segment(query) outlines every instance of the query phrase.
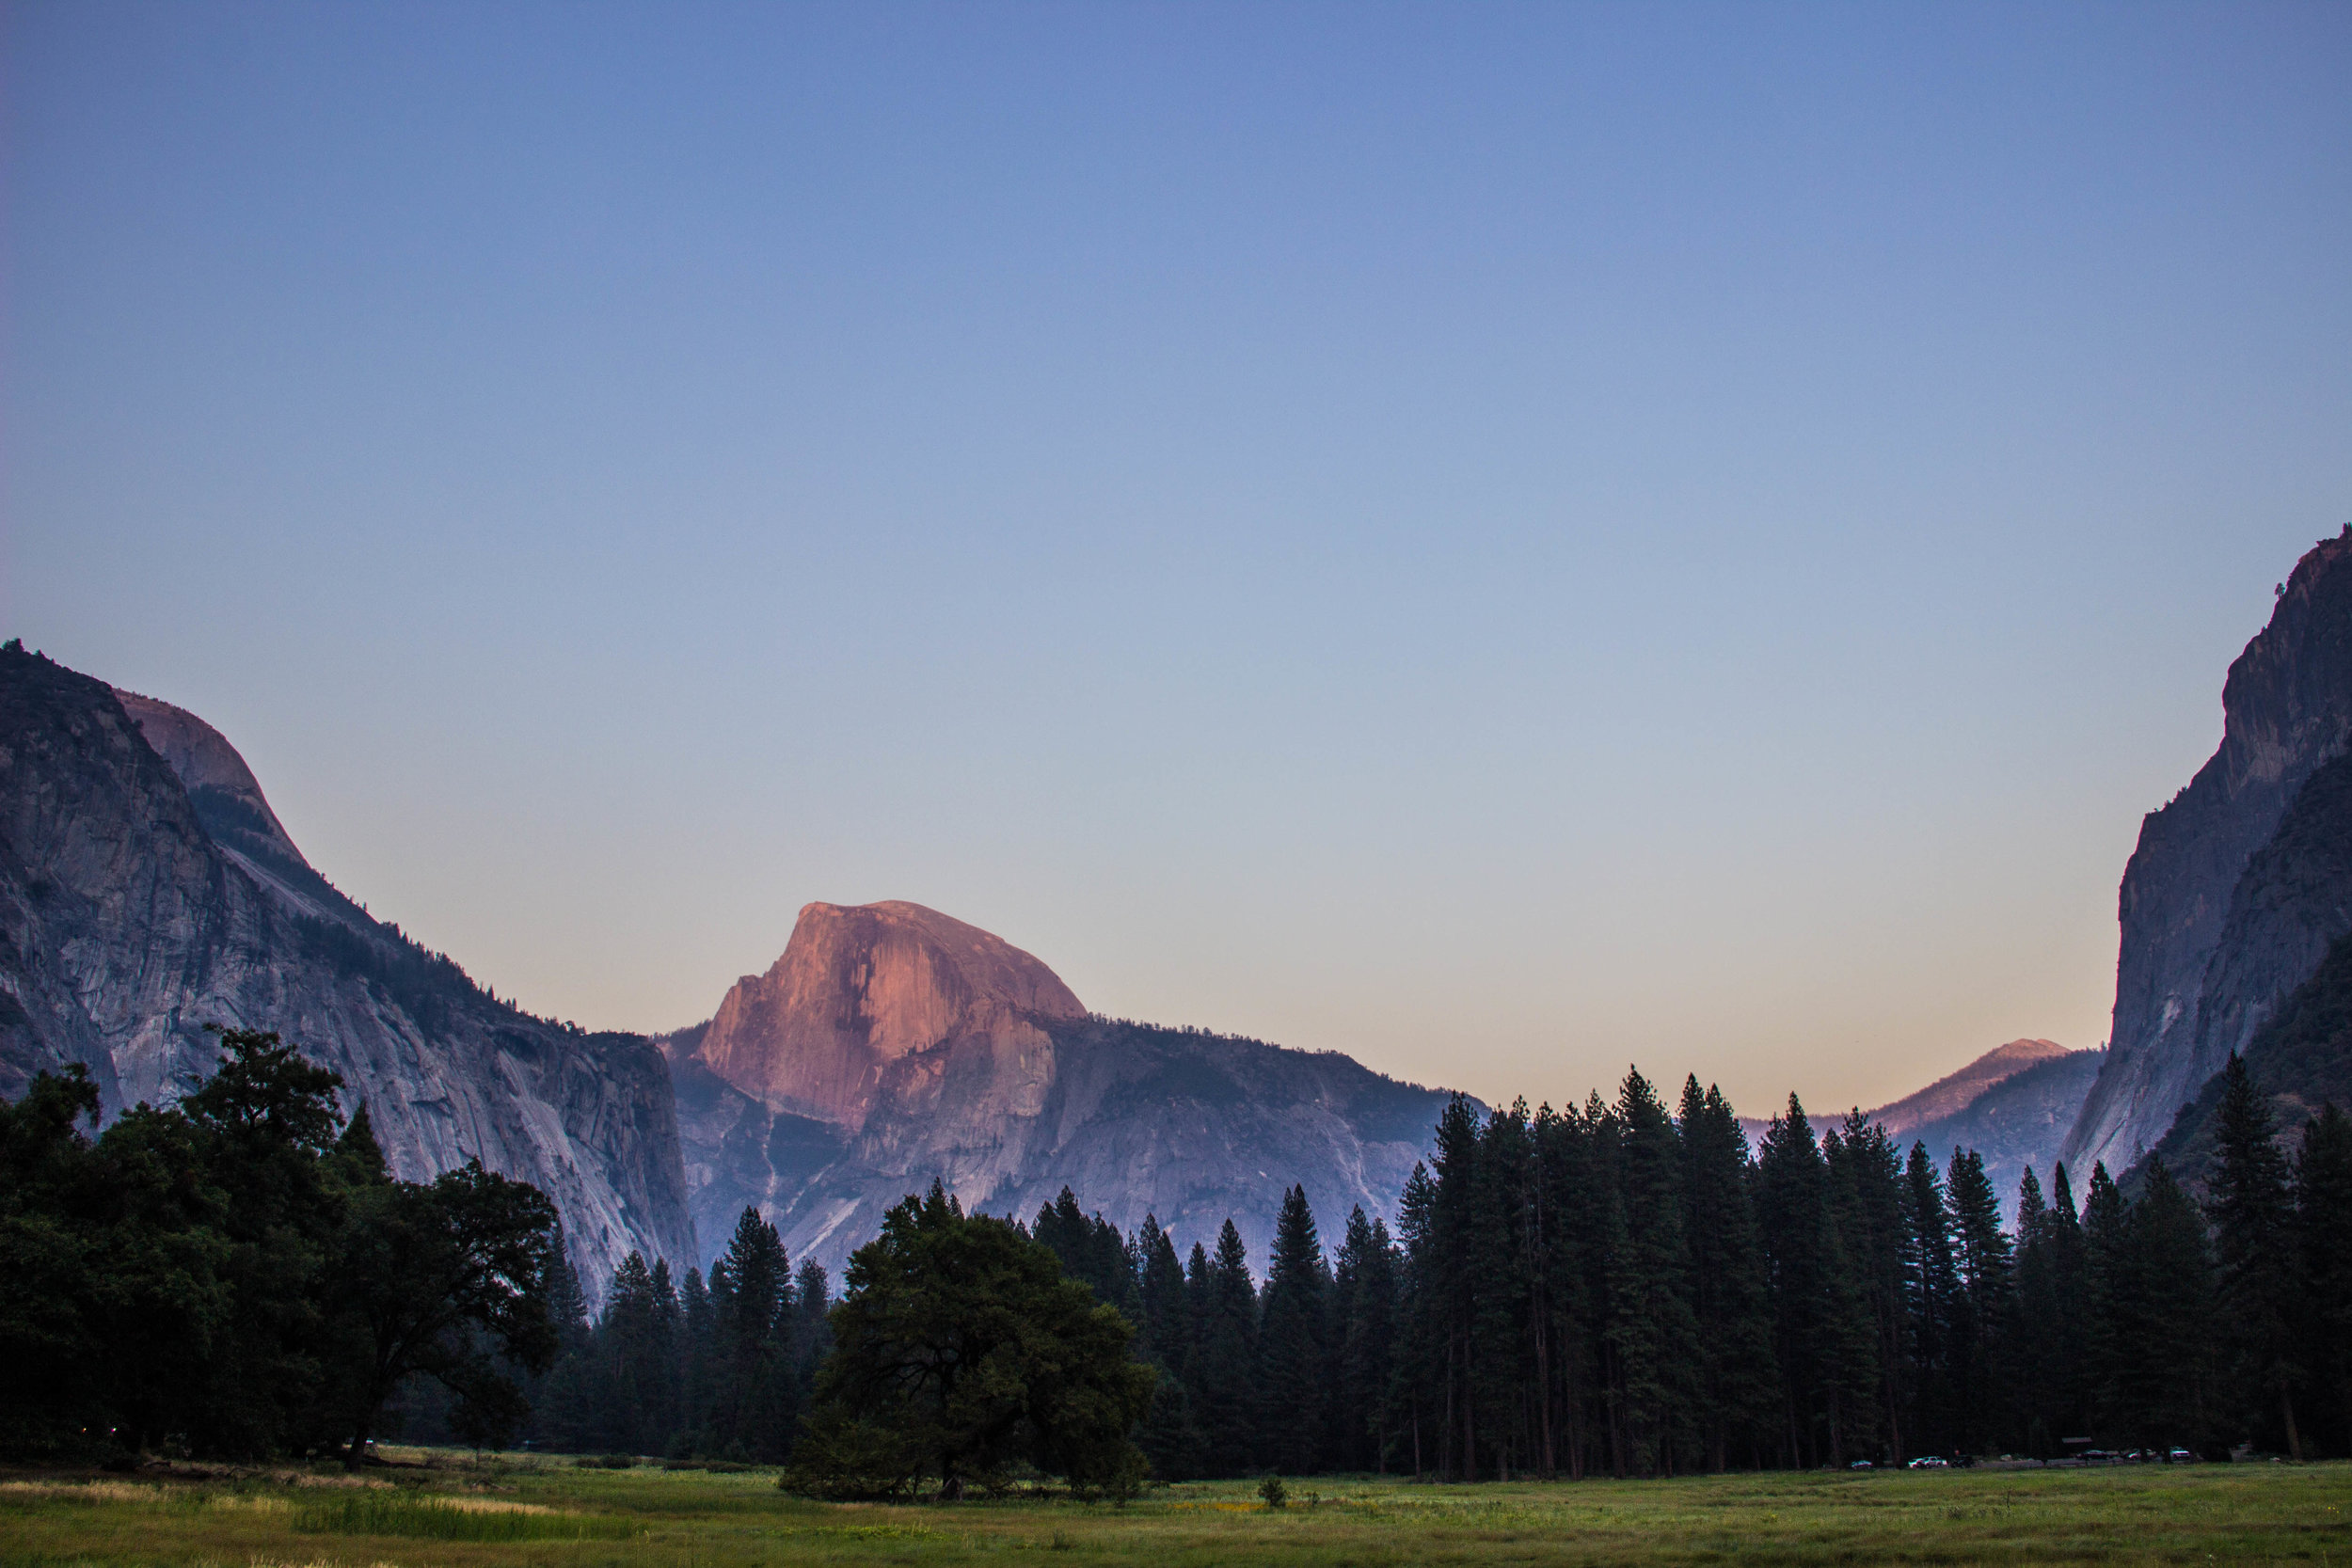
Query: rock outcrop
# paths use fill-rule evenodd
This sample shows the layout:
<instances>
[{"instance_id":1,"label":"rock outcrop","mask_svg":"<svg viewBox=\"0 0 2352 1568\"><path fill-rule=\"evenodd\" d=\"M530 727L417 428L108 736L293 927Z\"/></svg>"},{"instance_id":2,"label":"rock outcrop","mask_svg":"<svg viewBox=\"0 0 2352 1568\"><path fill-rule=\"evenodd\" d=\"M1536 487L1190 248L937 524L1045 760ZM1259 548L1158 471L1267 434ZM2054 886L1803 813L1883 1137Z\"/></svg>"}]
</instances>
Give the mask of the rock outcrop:
<instances>
[{"instance_id":1,"label":"rock outcrop","mask_svg":"<svg viewBox=\"0 0 2352 1568\"><path fill-rule=\"evenodd\" d=\"M1284 1190L1298 1182L1327 1226L1337 1227L1354 1205L1389 1216L1446 1095L1378 1076L1340 1053L1292 1052L1253 1040L1093 1018L1043 963L984 931L914 904L807 905L780 960L767 974L739 981L710 1022L660 1038L672 1064L695 1216L707 1253L716 1253L743 1206L758 1206L777 1223L791 1252L832 1265L873 1234L885 1209L938 1179L970 1207L1027 1217L1066 1185L1111 1222L1131 1230L1150 1212L1184 1238L1210 1243L1229 1214L1262 1259Z\"/></svg>"},{"instance_id":2,"label":"rock outcrop","mask_svg":"<svg viewBox=\"0 0 2352 1568\"><path fill-rule=\"evenodd\" d=\"M640 1036L589 1033L521 1013L478 989L456 965L369 917L307 863L230 743L193 714L110 688L12 644L0 652L0 1096L19 1093L33 1072L77 1060L90 1069L109 1117L135 1102L168 1103L208 1073L218 1054L204 1024L271 1029L345 1078L346 1110L364 1101L396 1174L421 1180L478 1155L489 1166L538 1184L558 1203L583 1282L594 1295L629 1250L683 1259L694 1255L668 1076L659 1053Z\"/></svg>"},{"instance_id":3,"label":"rock outcrop","mask_svg":"<svg viewBox=\"0 0 2352 1568\"><path fill-rule=\"evenodd\" d=\"M978 1118L1037 1114L1055 1065L1046 1024L1084 1019L1086 1008L1044 964L990 933L915 904L888 900L858 908L814 902L803 908L784 954L764 976L745 976L728 992L700 1040L696 1055L713 1073L770 1107L858 1131L879 1098L895 1108L936 1103L948 1072L958 1074L961 1107Z\"/></svg>"},{"instance_id":4,"label":"rock outcrop","mask_svg":"<svg viewBox=\"0 0 2352 1568\"><path fill-rule=\"evenodd\" d=\"M2352 794L2328 767L2352 747L2352 528L2344 536L2320 543L2296 564L2267 625L2232 666L2223 690L2224 737L2217 752L2174 800L2146 818L2119 895L2122 934L2111 1049L2062 1151L2070 1164L2086 1168L2096 1159L2119 1173L2153 1147L2233 1050L2243 1050L2289 993L2313 973L2331 940L2352 927L2342 864L2344 815Z\"/></svg>"}]
</instances>

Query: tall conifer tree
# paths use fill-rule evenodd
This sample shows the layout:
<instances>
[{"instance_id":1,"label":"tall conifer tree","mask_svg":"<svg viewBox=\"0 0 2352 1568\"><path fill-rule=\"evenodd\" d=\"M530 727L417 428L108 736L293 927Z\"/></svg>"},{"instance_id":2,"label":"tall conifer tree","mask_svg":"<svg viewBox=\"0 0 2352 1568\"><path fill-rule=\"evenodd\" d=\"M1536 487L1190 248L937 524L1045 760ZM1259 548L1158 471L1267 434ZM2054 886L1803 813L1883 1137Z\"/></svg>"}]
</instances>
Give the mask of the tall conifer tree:
<instances>
[{"instance_id":1,"label":"tall conifer tree","mask_svg":"<svg viewBox=\"0 0 2352 1568\"><path fill-rule=\"evenodd\" d=\"M1259 1467L1257 1303L1244 1243L1230 1218L1222 1225L1214 1259L1195 1255L1202 1269L1201 1316L1191 1391L1194 1418L1205 1439L1208 1461L1215 1474L1245 1474Z\"/></svg>"},{"instance_id":2,"label":"tall conifer tree","mask_svg":"<svg viewBox=\"0 0 2352 1568\"><path fill-rule=\"evenodd\" d=\"M1994 1446L1998 1412L1994 1379L2010 1325L2014 1287L2012 1241L2002 1229L1998 1202L1976 1151L1955 1149L1949 1169L1955 1254L1964 1304L1956 1391L1961 1423L1960 1446L1979 1453Z\"/></svg>"},{"instance_id":3,"label":"tall conifer tree","mask_svg":"<svg viewBox=\"0 0 2352 1568\"><path fill-rule=\"evenodd\" d=\"M1943 1181L1923 1144L1915 1141L1906 1166L1906 1275L1910 1300L1909 1327L1914 1446L1918 1451L1949 1453L1959 1447L1961 1432L1961 1351L1965 1306Z\"/></svg>"},{"instance_id":4,"label":"tall conifer tree","mask_svg":"<svg viewBox=\"0 0 2352 1568\"><path fill-rule=\"evenodd\" d=\"M2330 1101L2305 1129L2296 1167L2296 1248L2302 1273L2300 1324L2310 1352L2308 1367L2318 1426L2334 1456L2352 1454L2352 1122Z\"/></svg>"},{"instance_id":5,"label":"tall conifer tree","mask_svg":"<svg viewBox=\"0 0 2352 1568\"><path fill-rule=\"evenodd\" d=\"M1736 1446L1751 1461L1756 1437L1769 1436L1776 1372L1772 1354L1771 1303L1750 1196L1752 1160L1735 1114L1715 1087L1702 1092L1694 1074L1686 1079L1680 1108L1685 1227L1691 1256L1698 1402L1707 1465L1719 1472L1726 1468Z\"/></svg>"},{"instance_id":6,"label":"tall conifer tree","mask_svg":"<svg viewBox=\"0 0 2352 1568\"><path fill-rule=\"evenodd\" d=\"M2276 1121L2240 1055L2233 1051L2224 1069L2215 1163L2207 1201L2218 1267L2217 1280L2232 1380L2239 1395L2239 1418L2255 1432L2269 1428L2273 1418L2290 1454L2299 1463L2303 1452L2293 1396L2299 1370L2298 1296L2303 1282L2294 1242L2295 1213L2287 1162L2275 1144Z\"/></svg>"},{"instance_id":7,"label":"tall conifer tree","mask_svg":"<svg viewBox=\"0 0 2352 1568\"><path fill-rule=\"evenodd\" d=\"M1328 1422L1333 1363L1329 1317L1331 1285L1311 1211L1301 1186L1294 1185L1286 1195L1279 1212L1261 1308L1260 1351L1260 1457L1270 1468L1292 1474L1311 1474L1322 1466Z\"/></svg>"},{"instance_id":8,"label":"tall conifer tree","mask_svg":"<svg viewBox=\"0 0 2352 1568\"><path fill-rule=\"evenodd\" d=\"M1388 1393L1392 1370L1399 1285L1397 1252L1383 1221L1367 1219L1360 1205L1352 1209L1335 1271L1333 1312L1337 1355L1333 1431L1334 1459L1343 1469L1387 1469Z\"/></svg>"},{"instance_id":9,"label":"tall conifer tree","mask_svg":"<svg viewBox=\"0 0 2352 1568\"><path fill-rule=\"evenodd\" d=\"M1629 1465L1641 1475L1673 1473L1678 1446L1694 1442L1698 1354L1696 1317L1692 1305L1691 1261L1684 1227L1681 1154L1677 1130L1651 1085L1636 1070L1628 1070L1615 1107L1621 1140L1618 1173L1625 1230L1612 1271L1609 1339L1615 1368Z\"/></svg>"}]
</instances>

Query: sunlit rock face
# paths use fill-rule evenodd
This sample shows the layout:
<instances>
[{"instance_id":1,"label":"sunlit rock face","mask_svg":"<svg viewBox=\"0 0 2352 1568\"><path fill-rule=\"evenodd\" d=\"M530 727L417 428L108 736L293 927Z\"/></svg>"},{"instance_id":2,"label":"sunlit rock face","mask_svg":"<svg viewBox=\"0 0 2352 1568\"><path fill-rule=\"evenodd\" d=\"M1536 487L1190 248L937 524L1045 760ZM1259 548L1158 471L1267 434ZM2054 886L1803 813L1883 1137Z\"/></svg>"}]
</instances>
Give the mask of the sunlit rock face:
<instances>
[{"instance_id":1,"label":"sunlit rock face","mask_svg":"<svg viewBox=\"0 0 2352 1568\"><path fill-rule=\"evenodd\" d=\"M2224 735L2217 752L2169 803L2146 817L2120 892L2121 942L2111 1048L2062 1151L2070 1165L2086 1170L2094 1159L2119 1173L2158 1142L2183 1106L2318 965L2330 941L2352 927L2352 888L2312 846L2344 829L2322 773L2352 746L2352 530L2310 550L2285 582L2269 623L2231 667L2223 691ZM2297 812L2297 801L2315 782L2323 792Z\"/></svg>"},{"instance_id":2,"label":"sunlit rock face","mask_svg":"<svg viewBox=\"0 0 2352 1568\"><path fill-rule=\"evenodd\" d=\"M205 1024L272 1030L345 1079L344 1109L364 1102L396 1175L421 1180L479 1156L490 1168L534 1182L557 1202L582 1280L594 1296L630 1250L684 1259L694 1252L670 1085L661 1058L642 1036L590 1033L522 1013L476 987L455 964L372 918L307 863L233 746L200 719L13 648L0 651L0 1096L18 1094L34 1072L79 1061L99 1084L108 1116L140 1101L168 1104L211 1071L219 1052Z\"/></svg>"},{"instance_id":3,"label":"sunlit rock face","mask_svg":"<svg viewBox=\"0 0 2352 1568\"><path fill-rule=\"evenodd\" d=\"M1129 1231L1152 1213L1184 1239L1209 1242L1229 1215L1261 1261L1284 1192L1298 1182L1334 1240L1351 1207L1389 1217L1446 1096L1385 1078L1339 1053L1287 1051L1262 1042L1095 1018L1042 962L992 934L914 904L890 902L855 907L813 903L803 910L783 957L766 974L739 981L709 1022L660 1038L674 1070L689 1187L706 1255L717 1252L743 1206L757 1206L778 1224L789 1250L833 1267L877 1230L883 1211L938 1180L969 1207L1027 1218L1068 1183L1086 1205Z\"/></svg>"},{"instance_id":4,"label":"sunlit rock face","mask_svg":"<svg viewBox=\"0 0 2352 1568\"><path fill-rule=\"evenodd\" d=\"M891 901L852 908L815 902L803 907L784 953L765 975L744 977L728 992L699 1043L698 1059L715 1075L768 1106L859 1132L879 1101L898 1111L936 1105L951 1073L957 1078L960 1103L980 1116L1035 1115L1054 1074L1053 1044L1044 1025L1085 1018L1080 1001L1042 962L990 933L913 903Z\"/></svg>"}]
</instances>

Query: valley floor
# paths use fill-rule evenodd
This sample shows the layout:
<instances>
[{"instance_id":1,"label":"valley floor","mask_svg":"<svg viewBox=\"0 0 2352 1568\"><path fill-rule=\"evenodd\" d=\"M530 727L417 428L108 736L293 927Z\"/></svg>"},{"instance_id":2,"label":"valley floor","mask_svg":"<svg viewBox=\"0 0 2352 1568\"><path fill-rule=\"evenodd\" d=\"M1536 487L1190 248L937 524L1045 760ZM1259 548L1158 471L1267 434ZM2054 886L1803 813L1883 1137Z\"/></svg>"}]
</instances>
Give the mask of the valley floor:
<instances>
[{"instance_id":1,"label":"valley floor","mask_svg":"<svg viewBox=\"0 0 2352 1568\"><path fill-rule=\"evenodd\" d=\"M951 1506L822 1505L782 1497L772 1474L579 1467L566 1461L450 1462L382 1473L360 1485L335 1472L274 1471L162 1479L15 1473L0 1478L0 1568L156 1564L183 1568L753 1568L799 1563L934 1563L1053 1552L1050 1561L1151 1564L1628 1563L1665 1562L2172 1563L2289 1561L2352 1565L2352 1465L2159 1466L2089 1471L1748 1475L1661 1481L1422 1486L1364 1477L1294 1481L1287 1509L1266 1510L1247 1481L1155 1488L1125 1507L1061 1501L973 1502Z\"/></svg>"}]
</instances>

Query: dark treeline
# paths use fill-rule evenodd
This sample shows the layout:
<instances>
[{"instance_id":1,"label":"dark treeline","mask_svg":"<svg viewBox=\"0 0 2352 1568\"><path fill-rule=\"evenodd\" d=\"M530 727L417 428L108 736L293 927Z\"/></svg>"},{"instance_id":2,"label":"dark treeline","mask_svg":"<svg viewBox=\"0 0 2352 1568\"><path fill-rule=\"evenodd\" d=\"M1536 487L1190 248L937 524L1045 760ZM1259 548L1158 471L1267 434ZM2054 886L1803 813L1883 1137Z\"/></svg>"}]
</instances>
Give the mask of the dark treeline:
<instances>
[{"instance_id":1,"label":"dark treeline","mask_svg":"<svg viewBox=\"0 0 2352 1568\"><path fill-rule=\"evenodd\" d=\"M1447 1479L1663 1475L1738 1466L1806 1466L2003 1452L2057 1458L2069 1438L2218 1454L2242 1442L2297 1454L2352 1452L2352 1129L2331 1107L2309 1127L2293 1162L2276 1148L2266 1110L2234 1060L2217 1175L2201 1205L2152 1161L2129 1200L2101 1166L2078 1206L2065 1168L2024 1179L2012 1232L1975 1153L1959 1149L1941 1168L1921 1145L1903 1151L1857 1113L1818 1133L1793 1097L1753 1156L1724 1098L1690 1081L1674 1111L1634 1072L1612 1103L1478 1116L1458 1099L1440 1117L1432 1159L1406 1184L1396 1235L1357 1209L1328 1255L1302 1191L1288 1194L1261 1290L1234 1227L1185 1253L1151 1219L1127 1239L1064 1193L1032 1232L1137 1327L1137 1353L1163 1370L1162 1384L1136 1439L1162 1478L1380 1469Z\"/></svg>"},{"instance_id":2,"label":"dark treeline","mask_svg":"<svg viewBox=\"0 0 2352 1568\"><path fill-rule=\"evenodd\" d=\"M943 1193L907 1211L901 1250L971 1229L1014 1261L1034 1242L1123 1319L1132 1354L1158 1371L1132 1439L1160 1479L1377 1470L1448 1480L1658 1475L2008 1452L2054 1458L2073 1440L2219 1454L2243 1443L2300 1457L2352 1453L2352 1123L2328 1105L2282 1150L2264 1100L2235 1057L2226 1069L2211 1181L2193 1195L2152 1159L2122 1186L2095 1167L2079 1200L2065 1168L2025 1174L2011 1229L1974 1152L1900 1148L1857 1112L1818 1132L1793 1096L1753 1153L1723 1096L1690 1080L1672 1109L1639 1073L1577 1110L1448 1106L1388 1226L1356 1208L1329 1246L1300 1187L1287 1193L1261 1285L1234 1225L1185 1246L1151 1218L1126 1236L1065 1191L1025 1225L967 1222ZM391 1180L365 1119L336 1113L336 1079L265 1036L229 1034L221 1071L171 1110L134 1109L92 1139L96 1092L79 1072L40 1077L0 1120L0 1446L17 1451L335 1452L357 1464L375 1433L498 1444L523 1431L550 1449L776 1464L829 1418L842 1453L873 1436L845 1400L833 1333L876 1301L833 1302L822 1268L792 1265L774 1227L749 1209L707 1275L630 1257L592 1323L545 1196L472 1165L422 1185ZM908 1298L955 1330L958 1283L945 1275ZM1068 1446L1050 1398L1032 1390L1038 1452ZM895 1276L881 1241L850 1282Z\"/></svg>"},{"instance_id":3,"label":"dark treeline","mask_svg":"<svg viewBox=\"0 0 2352 1568\"><path fill-rule=\"evenodd\" d=\"M575 1275L562 1270L549 1308L563 1345L549 1372L533 1386L533 1440L550 1449L772 1464L788 1456L818 1368L831 1346L827 1274L811 1260L793 1272L776 1229L748 1208L707 1279L694 1268L677 1282L665 1259L649 1267L632 1252L614 1277L604 1311L592 1327Z\"/></svg>"}]
</instances>

